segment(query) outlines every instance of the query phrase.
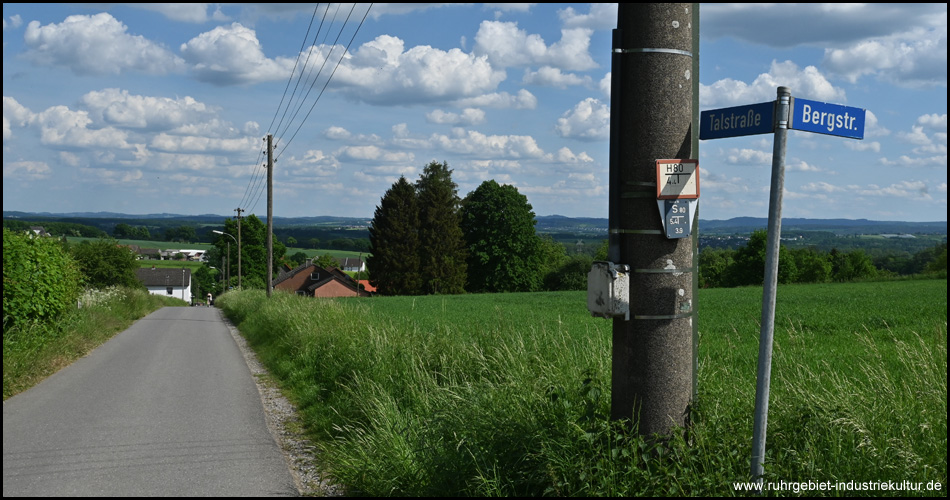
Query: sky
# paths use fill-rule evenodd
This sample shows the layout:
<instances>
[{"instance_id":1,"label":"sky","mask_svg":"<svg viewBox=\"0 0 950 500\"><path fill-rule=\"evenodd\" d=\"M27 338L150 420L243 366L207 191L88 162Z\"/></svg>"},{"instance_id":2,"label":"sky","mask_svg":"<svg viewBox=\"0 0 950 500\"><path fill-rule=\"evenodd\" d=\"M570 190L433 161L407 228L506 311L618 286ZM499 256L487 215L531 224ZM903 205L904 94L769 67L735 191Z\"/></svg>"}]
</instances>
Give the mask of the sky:
<instances>
[{"instance_id":1,"label":"sky","mask_svg":"<svg viewBox=\"0 0 950 500\"><path fill-rule=\"evenodd\" d=\"M488 179L517 187L538 215L608 218L611 33L617 26L617 4L3 4L3 211L203 214L267 216L265 136L274 136L273 213L277 217L330 216L371 218L384 193L402 176L414 183L429 162L447 162L462 198ZM895 221L947 221L947 4L700 4L699 111L773 101L779 86L789 87L794 97L866 109L864 140L793 130L788 133L783 218L835 218ZM773 134L700 141L700 217L711 220L768 216Z\"/></svg>"}]
</instances>

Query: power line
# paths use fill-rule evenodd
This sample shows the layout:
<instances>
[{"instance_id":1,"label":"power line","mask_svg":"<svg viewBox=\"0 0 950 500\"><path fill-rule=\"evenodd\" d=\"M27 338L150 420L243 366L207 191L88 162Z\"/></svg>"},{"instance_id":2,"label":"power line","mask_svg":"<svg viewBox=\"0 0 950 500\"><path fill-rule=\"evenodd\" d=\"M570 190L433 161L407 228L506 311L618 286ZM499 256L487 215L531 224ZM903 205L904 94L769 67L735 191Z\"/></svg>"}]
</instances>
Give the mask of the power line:
<instances>
[{"instance_id":1,"label":"power line","mask_svg":"<svg viewBox=\"0 0 950 500\"><path fill-rule=\"evenodd\" d=\"M367 17L373 4L370 4L363 16L359 24L343 52L337 62L323 87L311 106L310 109L301 121L291 138L282 144L282 148L275 158L279 158L281 154L285 151L302 127L312 112L320 98L328 86L333 76L341 63L343 58L346 54ZM355 7L355 3L344 24L348 21ZM343 28L341 28L340 35L343 33ZM338 34L337 40L340 39ZM334 46L337 44L335 40ZM317 82L315 78L314 84ZM328 53L327 59L330 54Z\"/></svg>"}]
</instances>

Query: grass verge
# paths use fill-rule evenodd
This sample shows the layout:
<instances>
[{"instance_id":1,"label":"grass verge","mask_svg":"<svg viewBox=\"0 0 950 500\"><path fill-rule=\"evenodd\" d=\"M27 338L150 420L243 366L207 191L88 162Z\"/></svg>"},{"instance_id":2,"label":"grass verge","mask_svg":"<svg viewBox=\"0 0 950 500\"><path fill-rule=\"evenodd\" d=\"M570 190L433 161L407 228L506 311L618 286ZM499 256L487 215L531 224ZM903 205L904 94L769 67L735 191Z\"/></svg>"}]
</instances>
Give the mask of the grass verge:
<instances>
[{"instance_id":1,"label":"grass verge","mask_svg":"<svg viewBox=\"0 0 950 500\"><path fill-rule=\"evenodd\" d=\"M610 421L610 322L589 316L583 292L316 300L277 292L269 300L259 290L225 294L218 302L300 410L310 435L324 450L324 469L352 494L375 496L744 496L735 484L749 479L761 288L702 290L699 297L699 398L693 410L692 426L659 440L637 436L634 423ZM780 287L777 306L766 463L766 482L940 482L942 491L877 490L870 495L945 495L947 435L946 280ZM795 494L824 495L830 492L801 490Z\"/></svg>"}]
</instances>

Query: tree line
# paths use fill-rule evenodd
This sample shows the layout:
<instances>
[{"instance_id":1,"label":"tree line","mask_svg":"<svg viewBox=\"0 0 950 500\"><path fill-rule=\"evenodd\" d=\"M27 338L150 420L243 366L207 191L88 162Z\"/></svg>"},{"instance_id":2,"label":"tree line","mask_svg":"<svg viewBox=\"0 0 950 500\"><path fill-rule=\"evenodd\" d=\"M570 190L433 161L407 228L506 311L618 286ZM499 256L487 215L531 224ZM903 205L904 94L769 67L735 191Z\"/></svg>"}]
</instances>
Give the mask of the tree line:
<instances>
[{"instance_id":1,"label":"tree line","mask_svg":"<svg viewBox=\"0 0 950 500\"><path fill-rule=\"evenodd\" d=\"M487 180L463 198L458 197L457 185L452 179L452 172L447 163L434 161L426 165L415 184L401 176L382 197L370 225L370 255L367 259L370 280L382 295L400 295L521 292L549 290L577 290L586 288L586 276L593 258L585 255L569 255L564 246L549 236L540 236L535 229L536 219L531 204L515 187Z\"/></svg>"},{"instance_id":2,"label":"tree line","mask_svg":"<svg viewBox=\"0 0 950 500\"><path fill-rule=\"evenodd\" d=\"M464 198L459 197L447 163L430 162L414 184L401 176L382 197L370 225L370 255L367 261L371 281L381 294L398 295L480 293L530 291L585 290L592 261L606 259L608 241L604 241L592 256L587 252L569 253L566 248L548 235L539 236L535 229L535 216L526 198L514 187L487 180ZM822 252L814 248L780 248L778 283L814 283L852 281L910 274L946 275L946 246L945 242L901 261L900 271L860 250ZM764 278L767 231L753 231L747 245L734 249L705 248L698 256L700 287L729 287L762 285Z\"/></svg>"},{"instance_id":3,"label":"tree line","mask_svg":"<svg viewBox=\"0 0 950 500\"><path fill-rule=\"evenodd\" d=\"M861 248L843 252L836 249L826 252L813 248L786 248L785 244L779 247L778 280L779 284L843 282L919 274L929 274L946 276L947 243L943 242L932 248L922 250L909 259L900 259L901 265L897 265L891 260L881 260L873 258ZM703 249L699 256L699 286L705 288L728 287L759 285L763 284L767 245L767 230L757 230L752 233L747 244L734 250L710 248Z\"/></svg>"}]
</instances>

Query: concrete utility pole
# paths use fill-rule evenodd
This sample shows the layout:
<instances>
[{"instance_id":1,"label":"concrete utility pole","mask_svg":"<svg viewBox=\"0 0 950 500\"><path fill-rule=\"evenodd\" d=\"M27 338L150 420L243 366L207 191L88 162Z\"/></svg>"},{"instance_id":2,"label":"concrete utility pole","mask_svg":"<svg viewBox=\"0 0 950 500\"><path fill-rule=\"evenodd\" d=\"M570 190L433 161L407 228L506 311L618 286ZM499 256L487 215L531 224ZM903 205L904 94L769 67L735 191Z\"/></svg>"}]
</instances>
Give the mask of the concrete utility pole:
<instances>
[{"instance_id":1,"label":"concrete utility pole","mask_svg":"<svg viewBox=\"0 0 950 500\"><path fill-rule=\"evenodd\" d=\"M273 168L274 164L273 153L273 138L271 134L267 134L267 141L267 226L266 245L267 249L266 296L271 297L272 290L273 258L273 218L272 214L273 208Z\"/></svg>"},{"instance_id":2,"label":"concrete utility pole","mask_svg":"<svg viewBox=\"0 0 950 500\"><path fill-rule=\"evenodd\" d=\"M242 278L241 255L242 251L241 244L241 214L244 210L240 208L235 209L237 213L238 231L238 237L237 241L238 245L238 263L239 291L242 287Z\"/></svg>"},{"instance_id":3,"label":"concrete utility pole","mask_svg":"<svg viewBox=\"0 0 950 500\"><path fill-rule=\"evenodd\" d=\"M612 418L636 420L640 435L668 434L674 426L688 426L690 405L694 391L694 329L696 309L694 249L697 231L687 238L668 239L657 203L657 159L696 159L693 136L695 83L698 76L694 37L698 30L698 4L683 3L653 4L620 3L618 7L618 27L614 34L612 66L609 224L609 261L630 266L629 298L631 319L613 318Z\"/></svg>"}]
</instances>

